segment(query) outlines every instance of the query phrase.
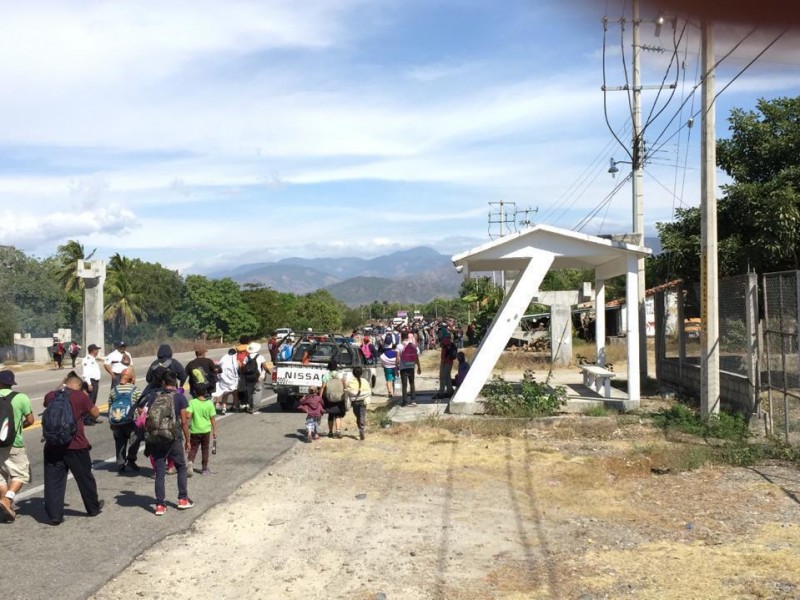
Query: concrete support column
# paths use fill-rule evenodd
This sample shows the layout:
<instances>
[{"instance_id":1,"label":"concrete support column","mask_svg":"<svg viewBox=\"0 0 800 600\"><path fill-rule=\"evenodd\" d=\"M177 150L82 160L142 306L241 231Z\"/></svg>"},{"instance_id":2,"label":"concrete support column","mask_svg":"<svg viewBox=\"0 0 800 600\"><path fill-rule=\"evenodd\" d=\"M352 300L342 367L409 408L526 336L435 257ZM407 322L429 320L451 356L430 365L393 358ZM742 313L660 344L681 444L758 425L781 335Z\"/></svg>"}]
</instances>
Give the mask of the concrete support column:
<instances>
[{"instance_id":1,"label":"concrete support column","mask_svg":"<svg viewBox=\"0 0 800 600\"><path fill-rule=\"evenodd\" d=\"M627 257L626 292L626 310L627 362L628 398L631 403L640 401L639 329L638 316L638 271L637 258L632 255Z\"/></svg>"},{"instance_id":2,"label":"concrete support column","mask_svg":"<svg viewBox=\"0 0 800 600\"><path fill-rule=\"evenodd\" d=\"M551 357L553 366L565 366L570 364L572 357L572 335L573 331L571 315L571 305L561 304L555 304L551 306L550 315Z\"/></svg>"},{"instance_id":3,"label":"concrete support column","mask_svg":"<svg viewBox=\"0 0 800 600\"><path fill-rule=\"evenodd\" d=\"M757 413L760 390L760 360L758 328L758 282L756 273L748 273L747 291L745 296L746 306L747 353L746 354L748 378L750 385L750 404L749 409L751 413Z\"/></svg>"},{"instance_id":4,"label":"concrete support column","mask_svg":"<svg viewBox=\"0 0 800 600\"><path fill-rule=\"evenodd\" d=\"M99 356L104 356L104 285L106 272L104 262L99 260L91 261L79 260L77 266L77 275L84 280L83 334L83 347L85 352L89 344L96 344L100 349Z\"/></svg>"},{"instance_id":5,"label":"concrete support column","mask_svg":"<svg viewBox=\"0 0 800 600\"><path fill-rule=\"evenodd\" d=\"M553 262L553 254L543 252L530 259L526 267L519 272L511 288L476 351L471 367L450 403L450 412L472 412L465 405L472 405L480 393L511 336Z\"/></svg>"},{"instance_id":6,"label":"concrete support column","mask_svg":"<svg viewBox=\"0 0 800 600\"><path fill-rule=\"evenodd\" d=\"M605 279L595 279L595 311L596 315L595 322L596 346L596 364L600 366L605 366L606 362L606 354L605 350L606 336L605 293Z\"/></svg>"}]
</instances>

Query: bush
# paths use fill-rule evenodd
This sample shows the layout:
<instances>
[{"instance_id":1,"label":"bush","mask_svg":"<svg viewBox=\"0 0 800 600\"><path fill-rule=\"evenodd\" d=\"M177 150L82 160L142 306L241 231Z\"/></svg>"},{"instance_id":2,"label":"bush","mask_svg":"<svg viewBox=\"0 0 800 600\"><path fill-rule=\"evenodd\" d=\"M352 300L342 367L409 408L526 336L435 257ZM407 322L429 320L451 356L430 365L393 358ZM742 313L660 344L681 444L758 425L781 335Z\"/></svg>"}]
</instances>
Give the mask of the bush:
<instances>
[{"instance_id":1,"label":"bush","mask_svg":"<svg viewBox=\"0 0 800 600\"><path fill-rule=\"evenodd\" d=\"M707 421L703 421L695 411L683 404L678 403L667 409L661 409L653 418L654 424L662 429L676 431L705 438L711 438L727 440L742 440L749 437L749 430L742 414L721 412L717 415L711 416Z\"/></svg>"},{"instance_id":2,"label":"bush","mask_svg":"<svg viewBox=\"0 0 800 600\"><path fill-rule=\"evenodd\" d=\"M491 382L484 387L482 394L487 400L486 404L487 414L511 417L535 417L552 415L565 405L567 400L565 388L561 386L551 389L544 385L536 382L532 371L526 371L522 381L517 385L506 381L501 377L495 376Z\"/></svg>"}]
</instances>

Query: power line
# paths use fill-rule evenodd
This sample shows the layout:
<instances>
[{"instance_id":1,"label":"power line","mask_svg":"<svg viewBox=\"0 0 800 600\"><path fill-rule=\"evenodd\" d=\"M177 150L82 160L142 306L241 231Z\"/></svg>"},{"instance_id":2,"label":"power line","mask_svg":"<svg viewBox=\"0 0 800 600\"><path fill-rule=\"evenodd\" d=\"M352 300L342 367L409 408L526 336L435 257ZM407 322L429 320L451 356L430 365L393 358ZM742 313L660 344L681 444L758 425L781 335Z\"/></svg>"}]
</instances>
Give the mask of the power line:
<instances>
[{"instance_id":1,"label":"power line","mask_svg":"<svg viewBox=\"0 0 800 600\"><path fill-rule=\"evenodd\" d=\"M633 173L631 172L617 184L607 196L585 217L572 228L575 231L580 231L586 227L599 212L629 180L633 178Z\"/></svg>"}]
</instances>

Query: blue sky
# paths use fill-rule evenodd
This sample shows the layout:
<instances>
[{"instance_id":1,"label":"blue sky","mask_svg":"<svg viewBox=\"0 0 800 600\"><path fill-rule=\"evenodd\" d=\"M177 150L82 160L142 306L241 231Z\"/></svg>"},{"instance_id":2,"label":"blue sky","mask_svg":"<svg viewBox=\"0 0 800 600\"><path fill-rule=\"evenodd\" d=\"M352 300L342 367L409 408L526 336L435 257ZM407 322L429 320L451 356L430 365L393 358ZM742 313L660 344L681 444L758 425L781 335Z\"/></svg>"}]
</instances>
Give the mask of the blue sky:
<instances>
[{"instance_id":1,"label":"blue sky","mask_svg":"<svg viewBox=\"0 0 800 600\"><path fill-rule=\"evenodd\" d=\"M607 174L609 158L626 158L604 124L602 92L602 17L630 16L630 3L581 0L506 0L500 4L476 0L317 0L303 3L290 0L95 1L68 3L44 0L34 4L1 1L0 66L5 91L0 100L0 241L44 257L67 239L77 239L104 258L118 252L194 273L288 256L371 256L425 244L452 255L487 240L489 203L502 200L538 210L531 220L571 229L596 212L582 227L585 233L617 233L631 230L630 188L626 184L605 204L601 203L620 181ZM656 153L644 179L646 232L653 236L656 222L671 219L675 207L696 205L699 193L698 128L684 128ZM795 95L800 87L800 47L796 34L787 35L718 98L718 136L724 136L730 107L753 108L757 98ZM698 29L690 24L680 46L679 89L646 137L653 144L663 128L668 139L699 105L699 92L670 126L666 125L697 80ZM669 50L643 55L643 84L659 84L672 54L671 26L656 39L653 26L644 25L642 42ZM776 35L758 29L719 67L718 89ZM606 36L608 85L624 84L619 25L611 22ZM626 139L629 114L625 93L608 96L610 121ZM722 56L749 31L749 27L717 26L717 56ZM657 93L644 93L645 116Z\"/></svg>"}]
</instances>

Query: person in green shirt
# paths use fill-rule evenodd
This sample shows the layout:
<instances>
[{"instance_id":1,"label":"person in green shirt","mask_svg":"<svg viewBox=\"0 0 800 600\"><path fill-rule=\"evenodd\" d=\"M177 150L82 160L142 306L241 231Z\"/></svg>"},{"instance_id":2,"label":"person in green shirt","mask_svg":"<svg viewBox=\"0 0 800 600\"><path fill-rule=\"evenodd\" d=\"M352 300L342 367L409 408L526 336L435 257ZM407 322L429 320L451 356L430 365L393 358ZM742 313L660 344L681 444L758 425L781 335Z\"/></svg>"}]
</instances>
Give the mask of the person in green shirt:
<instances>
[{"instance_id":1,"label":"person in green shirt","mask_svg":"<svg viewBox=\"0 0 800 600\"><path fill-rule=\"evenodd\" d=\"M201 448L202 475L209 475L208 463L209 459L209 447L211 438L217 440L216 409L214 403L208 394L208 383L196 383L194 387L195 395L190 401L187 409L190 419L189 427L190 437L190 448L187 467L187 476L193 476L193 465L198 449Z\"/></svg>"},{"instance_id":2,"label":"person in green shirt","mask_svg":"<svg viewBox=\"0 0 800 600\"><path fill-rule=\"evenodd\" d=\"M2 370L0 374L0 402L7 402L10 395L16 430L16 435L12 446L0 447L0 509L8 521L15 521L16 513L13 506L14 500L24 484L30 483L30 465L24 445L23 429L34 424L34 418L29 397L22 393L15 392L10 388L16 384L14 373L9 370Z\"/></svg>"}]
</instances>

